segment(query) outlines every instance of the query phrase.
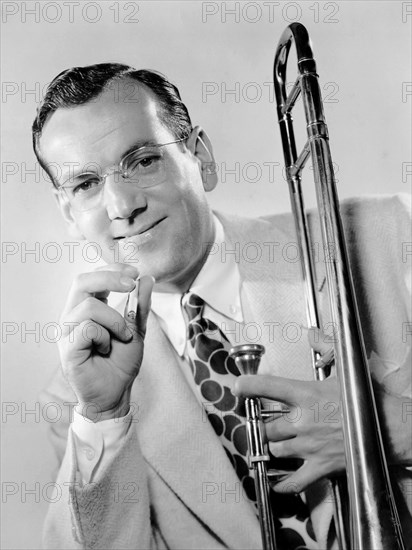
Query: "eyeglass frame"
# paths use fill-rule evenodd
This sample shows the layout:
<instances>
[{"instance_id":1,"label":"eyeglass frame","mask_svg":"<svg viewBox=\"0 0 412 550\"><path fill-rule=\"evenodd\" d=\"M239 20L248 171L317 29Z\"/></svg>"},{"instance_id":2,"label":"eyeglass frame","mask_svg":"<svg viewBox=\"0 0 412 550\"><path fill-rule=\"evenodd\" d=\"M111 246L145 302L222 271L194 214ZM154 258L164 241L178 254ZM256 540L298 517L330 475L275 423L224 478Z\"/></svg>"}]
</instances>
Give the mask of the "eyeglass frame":
<instances>
[{"instance_id":1,"label":"eyeglass frame","mask_svg":"<svg viewBox=\"0 0 412 550\"><path fill-rule=\"evenodd\" d=\"M87 175L93 175L99 179L99 187L101 186L103 188L106 178L110 175L116 174L120 174L121 178L125 180L129 178L126 171L122 166L126 159L130 156L136 153L137 151L152 147L158 148L173 144L182 142L187 140L189 136L185 136L185 137L171 142L160 144L146 145L138 147L124 155L118 163L117 167L101 175L97 173L93 172L84 172L75 177L79 177ZM63 191L74 188L77 184L70 186L65 185L70 180L68 179L56 188L59 191ZM66 198L70 201L69 197Z\"/></svg>"}]
</instances>

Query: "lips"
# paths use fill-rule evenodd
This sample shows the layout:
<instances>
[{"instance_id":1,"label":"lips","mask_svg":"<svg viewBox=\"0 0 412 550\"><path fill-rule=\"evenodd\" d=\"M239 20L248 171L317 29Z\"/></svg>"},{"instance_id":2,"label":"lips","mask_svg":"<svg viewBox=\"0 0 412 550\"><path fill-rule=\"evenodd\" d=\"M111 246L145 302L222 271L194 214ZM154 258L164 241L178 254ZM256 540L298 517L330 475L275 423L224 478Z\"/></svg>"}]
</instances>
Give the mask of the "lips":
<instances>
[{"instance_id":1,"label":"lips","mask_svg":"<svg viewBox=\"0 0 412 550\"><path fill-rule=\"evenodd\" d=\"M164 217L157 221L144 226L141 228L129 233L125 233L124 235L120 235L116 237L114 237L114 240L121 241L119 240L127 239L140 235L142 235L148 232L154 228L162 222L162 221L167 218Z\"/></svg>"}]
</instances>

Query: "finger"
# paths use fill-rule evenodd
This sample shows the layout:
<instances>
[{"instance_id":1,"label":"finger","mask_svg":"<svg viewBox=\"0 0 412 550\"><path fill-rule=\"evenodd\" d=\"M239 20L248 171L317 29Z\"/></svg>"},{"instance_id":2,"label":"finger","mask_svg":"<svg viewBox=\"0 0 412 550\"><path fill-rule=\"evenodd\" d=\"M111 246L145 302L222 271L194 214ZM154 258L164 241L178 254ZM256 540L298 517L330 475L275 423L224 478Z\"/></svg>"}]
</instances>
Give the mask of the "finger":
<instances>
[{"instance_id":1,"label":"finger","mask_svg":"<svg viewBox=\"0 0 412 550\"><path fill-rule=\"evenodd\" d=\"M63 335L69 334L74 327L86 321L92 321L104 327L114 336L120 340L125 341L129 341L133 336L123 316L115 310L94 297L88 297L79 304L73 309L69 313L62 321L62 325L64 328Z\"/></svg>"},{"instance_id":2,"label":"finger","mask_svg":"<svg viewBox=\"0 0 412 550\"><path fill-rule=\"evenodd\" d=\"M301 392L302 382L270 375L242 375L236 378L233 388L233 393L238 396L249 397L265 397L269 399L282 402L288 404L298 403L300 401L299 397Z\"/></svg>"},{"instance_id":3,"label":"finger","mask_svg":"<svg viewBox=\"0 0 412 550\"><path fill-rule=\"evenodd\" d=\"M282 418L283 414L279 412L280 413L271 413L270 416L269 416L266 417L262 415L263 422L266 424L271 422L280 418ZM289 410L288 408L287 410Z\"/></svg>"},{"instance_id":4,"label":"finger","mask_svg":"<svg viewBox=\"0 0 412 550\"><path fill-rule=\"evenodd\" d=\"M296 437L297 431L294 424L286 421L282 418L272 422L266 423L264 424L267 438L268 441L280 441L290 439Z\"/></svg>"},{"instance_id":5,"label":"finger","mask_svg":"<svg viewBox=\"0 0 412 550\"><path fill-rule=\"evenodd\" d=\"M138 333L143 339L146 331L147 320L151 305L151 294L155 281L154 277L146 275L139 279L138 298L138 305L135 320L126 319L126 324L133 330L137 330Z\"/></svg>"},{"instance_id":6,"label":"finger","mask_svg":"<svg viewBox=\"0 0 412 550\"><path fill-rule=\"evenodd\" d=\"M138 277L139 273L136 267L131 265L118 262L120 263L113 263L98 267L95 271L108 271L121 272L133 278L134 279Z\"/></svg>"},{"instance_id":7,"label":"finger","mask_svg":"<svg viewBox=\"0 0 412 550\"><path fill-rule=\"evenodd\" d=\"M329 353L334 348L329 341L328 343L325 333L320 329L316 327L311 327L308 329L308 338L310 346L316 351L322 355Z\"/></svg>"},{"instance_id":8,"label":"finger","mask_svg":"<svg viewBox=\"0 0 412 550\"><path fill-rule=\"evenodd\" d=\"M118 292L129 292L135 287L135 283L134 279L123 272L124 270L98 271L80 274L75 278L63 313L65 315L85 299L91 296L101 299L105 299L111 291Z\"/></svg>"},{"instance_id":9,"label":"finger","mask_svg":"<svg viewBox=\"0 0 412 550\"><path fill-rule=\"evenodd\" d=\"M278 493L300 493L316 481L326 476L330 472L325 472L321 465L315 463L315 461L306 461L298 470L275 485L273 486L273 490Z\"/></svg>"},{"instance_id":10,"label":"finger","mask_svg":"<svg viewBox=\"0 0 412 550\"><path fill-rule=\"evenodd\" d=\"M297 438L295 436L294 438L282 440L281 441L269 442L269 449L273 456L277 458L304 458L301 453L297 452L296 447Z\"/></svg>"},{"instance_id":11,"label":"finger","mask_svg":"<svg viewBox=\"0 0 412 550\"><path fill-rule=\"evenodd\" d=\"M111 344L110 334L107 329L96 323L93 321L89 320L84 322L83 322L75 328L70 337L70 343L67 343L67 360L80 365L89 357L90 353L85 356L84 351L90 351L94 345L98 351L103 354L109 353ZM66 342L69 340L67 337Z\"/></svg>"},{"instance_id":12,"label":"finger","mask_svg":"<svg viewBox=\"0 0 412 550\"><path fill-rule=\"evenodd\" d=\"M128 264L122 263L119 262L97 267L94 271L108 271L121 272L125 275L130 277L135 280L138 277L139 273L136 267L132 266ZM103 303L107 304L108 302L107 297L109 292L100 294L95 293L95 296L99 298Z\"/></svg>"}]
</instances>

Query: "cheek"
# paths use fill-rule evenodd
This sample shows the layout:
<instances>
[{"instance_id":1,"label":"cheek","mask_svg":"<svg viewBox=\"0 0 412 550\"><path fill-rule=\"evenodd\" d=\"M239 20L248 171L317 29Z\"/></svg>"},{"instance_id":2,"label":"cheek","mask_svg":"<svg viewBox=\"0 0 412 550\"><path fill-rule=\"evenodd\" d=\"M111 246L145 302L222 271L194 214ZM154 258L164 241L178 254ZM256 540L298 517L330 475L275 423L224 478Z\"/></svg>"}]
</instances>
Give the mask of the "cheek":
<instances>
[{"instance_id":1,"label":"cheek","mask_svg":"<svg viewBox=\"0 0 412 550\"><path fill-rule=\"evenodd\" d=\"M96 243L101 245L108 239L109 221L106 216L100 215L96 212L83 212L81 215L77 215L75 219L78 228L87 241Z\"/></svg>"},{"instance_id":2,"label":"cheek","mask_svg":"<svg viewBox=\"0 0 412 550\"><path fill-rule=\"evenodd\" d=\"M201 240L206 236L208 236L208 225L210 214L210 209L203 189L199 191L192 186L182 200L181 214L182 218L182 222L188 232L187 237L191 237L192 241L196 239Z\"/></svg>"}]
</instances>

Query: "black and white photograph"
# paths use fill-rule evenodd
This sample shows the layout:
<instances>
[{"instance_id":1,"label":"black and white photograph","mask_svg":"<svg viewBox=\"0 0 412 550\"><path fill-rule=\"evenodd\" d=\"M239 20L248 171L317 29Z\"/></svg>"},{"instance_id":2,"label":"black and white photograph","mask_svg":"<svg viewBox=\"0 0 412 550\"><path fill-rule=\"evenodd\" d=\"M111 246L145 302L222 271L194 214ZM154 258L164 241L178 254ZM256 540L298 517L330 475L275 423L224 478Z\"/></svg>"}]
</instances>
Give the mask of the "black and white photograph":
<instances>
[{"instance_id":1,"label":"black and white photograph","mask_svg":"<svg viewBox=\"0 0 412 550\"><path fill-rule=\"evenodd\" d=\"M1 333L1 547L5 550L412 550L412 248L411 209L412 1L330 1L6 0L1 2Z\"/></svg>"}]
</instances>

